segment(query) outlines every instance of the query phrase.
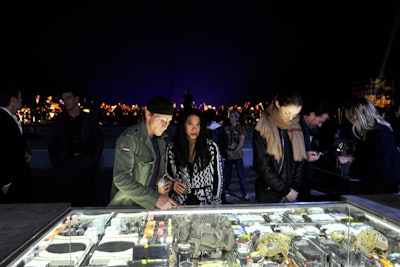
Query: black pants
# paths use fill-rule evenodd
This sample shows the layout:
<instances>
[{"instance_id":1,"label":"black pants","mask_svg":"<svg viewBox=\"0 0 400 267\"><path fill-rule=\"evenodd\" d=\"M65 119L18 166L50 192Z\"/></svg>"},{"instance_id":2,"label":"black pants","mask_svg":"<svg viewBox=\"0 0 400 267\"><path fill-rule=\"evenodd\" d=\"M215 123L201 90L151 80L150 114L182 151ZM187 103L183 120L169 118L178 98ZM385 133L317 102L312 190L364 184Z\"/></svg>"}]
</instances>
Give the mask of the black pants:
<instances>
[{"instance_id":1,"label":"black pants","mask_svg":"<svg viewBox=\"0 0 400 267\"><path fill-rule=\"evenodd\" d=\"M72 157L65 161L61 167L57 170L58 182L58 200L62 202L70 202L72 207L87 207L93 205L94 183L95 165L92 160L90 156L82 156L78 157Z\"/></svg>"}]
</instances>

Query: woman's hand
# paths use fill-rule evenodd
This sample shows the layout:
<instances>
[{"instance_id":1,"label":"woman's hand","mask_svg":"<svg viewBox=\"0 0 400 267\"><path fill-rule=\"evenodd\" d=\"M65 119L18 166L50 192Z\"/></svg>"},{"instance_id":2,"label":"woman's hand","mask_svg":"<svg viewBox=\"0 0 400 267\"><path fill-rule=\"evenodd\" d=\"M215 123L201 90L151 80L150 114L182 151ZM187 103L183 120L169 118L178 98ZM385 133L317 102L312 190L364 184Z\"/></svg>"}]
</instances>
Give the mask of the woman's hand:
<instances>
[{"instance_id":1,"label":"woman's hand","mask_svg":"<svg viewBox=\"0 0 400 267\"><path fill-rule=\"evenodd\" d=\"M299 193L295 190L291 188L289 193L284 197L284 201L282 202L292 202L296 201L298 194Z\"/></svg>"},{"instance_id":2,"label":"woman's hand","mask_svg":"<svg viewBox=\"0 0 400 267\"><path fill-rule=\"evenodd\" d=\"M179 181L176 181L173 186L174 191L180 195L184 194L186 185L183 183Z\"/></svg>"},{"instance_id":3,"label":"woman's hand","mask_svg":"<svg viewBox=\"0 0 400 267\"><path fill-rule=\"evenodd\" d=\"M307 161L309 162L313 162L317 161L320 157L321 153L316 151L307 151Z\"/></svg>"}]
</instances>

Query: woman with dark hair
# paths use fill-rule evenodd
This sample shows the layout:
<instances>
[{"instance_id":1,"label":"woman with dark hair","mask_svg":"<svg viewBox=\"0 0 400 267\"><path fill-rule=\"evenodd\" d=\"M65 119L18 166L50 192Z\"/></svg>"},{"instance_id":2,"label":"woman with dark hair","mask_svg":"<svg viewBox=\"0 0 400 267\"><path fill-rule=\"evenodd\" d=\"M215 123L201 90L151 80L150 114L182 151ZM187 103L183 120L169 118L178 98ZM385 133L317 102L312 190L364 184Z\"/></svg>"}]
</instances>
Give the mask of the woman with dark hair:
<instances>
[{"instance_id":1,"label":"woman with dark hair","mask_svg":"<svg viewBox=\"0 0 400 267\"><path fill-rule=\"evenodd\" d=\"M286 202L292 202L297 200L303 174L303 166L306 159L306 154L303 134L299 121L299 114L302 108L302 98L298 91L282 91L276 95L271 103L263 113L260 118L253 133L253 165L257 175L255 187L256 198L258 202L263 203Z\"/></svg>"},{"instance_id":2,"label":"woman with dark hair","mask_svg":"<svg viewBox=\"0 0 400 267\"><path fill-rule=\"evenodd\" d=\"M169 176L173 177L173 185L170 193L171 197L181 205L220 205L223 182L221 159L219 150L216 143L206 137L206 125L204 117L200 110L192 109L182 113L175 135L167 147L167 171Z\"/></svg>"},{"instance_id":3,"label":"woman with dark hair","mask_svg":"<svg viewBox=\"0 0 400 267\"><path fill-rule=\"evenodd\" d=\"M386 193L399 193L400 171L400 154L397 147L391 125L382 117L374 105L364 97L359 97L353 99L345 105L345 116L352 125L352 132L358 141L353 156L355 157L346 159L351 162L350 171L351 176L365 180L369 183L367 194Z\"/></svg>"}]
</instances>

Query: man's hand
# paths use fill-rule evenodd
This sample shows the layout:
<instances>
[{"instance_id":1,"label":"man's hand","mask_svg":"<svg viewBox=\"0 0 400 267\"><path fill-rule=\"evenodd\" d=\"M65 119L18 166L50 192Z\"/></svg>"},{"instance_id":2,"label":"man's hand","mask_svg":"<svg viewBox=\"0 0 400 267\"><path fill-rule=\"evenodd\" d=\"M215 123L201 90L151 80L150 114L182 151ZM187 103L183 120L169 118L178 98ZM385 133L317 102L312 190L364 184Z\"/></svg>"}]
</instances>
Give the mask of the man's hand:
<instances>
[{"instance_id":1,"label":"man's hand","mask_svg":"<svg viewBox=\"0 0 400 267\"><path fill-rule=\"evenodd\" d=\"M160 184L159 182L157 185L158 191L159 193L164 195L168 195L169 191L170 193L171 186L171 182L169 181L164 181L164 182Z\"/></svg>"},{"instance_id":2,"label":"man's hand","mask_svg":"<svg viewBox=\"0 0 400 267\"><path fill-rule=\"evenodd\" d=\"M32 159L32 155L30 151L26 151L25 153L25 157L26 163L29 163Z\"/></svg>"},{"instance_id":3,"label":"man's hand","mask_svg":"<svg viewBox=\"0 0 400 267\"><path fill-rule=\"evenodd\" d=\"M340 164L353 163L351 162L355 159L351 156L339 156L337 157Z\"/></svg>"},{"instance_id":4,"label":"man's hand","mask_svg":"<svg viewBox=\"0 0 400 267\"><path fill-rule=\"evenodd\" d=\"M160 196L156 203L156 207L158 207L160 209L164 209L179 208L179 204L175 201L166 195L160 195Z\"/></svg>"}]
</instances>

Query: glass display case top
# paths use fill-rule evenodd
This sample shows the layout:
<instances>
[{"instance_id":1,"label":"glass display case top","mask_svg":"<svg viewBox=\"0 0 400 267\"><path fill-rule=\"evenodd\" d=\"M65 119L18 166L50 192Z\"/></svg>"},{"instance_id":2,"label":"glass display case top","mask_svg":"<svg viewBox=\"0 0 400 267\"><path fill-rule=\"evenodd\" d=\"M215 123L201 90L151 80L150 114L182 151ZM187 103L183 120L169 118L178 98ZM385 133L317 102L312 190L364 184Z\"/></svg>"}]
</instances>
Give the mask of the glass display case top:
<instances>
[{"instance_id":1,"label":"glass display case top","mask_svg":"<svg viewBox=\"0 0 400 267\"><path fill-rule=\"evenodd\" d=\"M72 210L63 220L49 228L48 232L14 261L11 266L139 266L323 266L400 266L400 226L384 220L379 216L347 203L336 203L317 203L277 205L250 205L210 207L186 207L165 211L149 211L130 209Z\"/></svg>"}]
</instances>

